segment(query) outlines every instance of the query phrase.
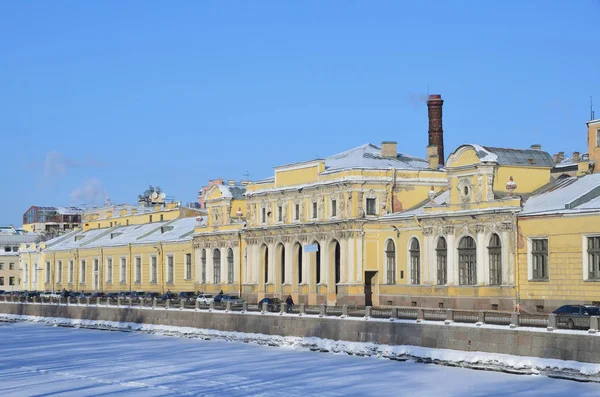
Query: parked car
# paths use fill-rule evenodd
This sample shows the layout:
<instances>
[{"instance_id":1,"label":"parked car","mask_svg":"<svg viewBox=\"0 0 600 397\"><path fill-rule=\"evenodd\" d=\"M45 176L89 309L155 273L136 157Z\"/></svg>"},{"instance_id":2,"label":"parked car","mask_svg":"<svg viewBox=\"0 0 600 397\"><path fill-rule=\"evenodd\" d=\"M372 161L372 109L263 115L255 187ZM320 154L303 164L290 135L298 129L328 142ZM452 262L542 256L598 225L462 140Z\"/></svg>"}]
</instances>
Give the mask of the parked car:
<instances>
[{"instance_id":1,"label":"parked car","mask_svg":"<svg viewBox=\"0 0 600 397\"><path fill-rule=\"evenodd\" d=\"M114 292L110 292L106 294L106 298L107 300L116 301L118 299L119 295L118 293Z\"/></svg>"},{"instance_id":2,"label":"parked car","mask_svg":"<svg viewBox=\"0 0 600 397\"><path fill-rule=\"evenodd\" d=\"M214 301L214 299L213 295L209 294L202 294L201 292L201 294L197 296L196 300L198 303L207 305Z\"/></svg>"},{"instance_id":3,"label":"parked car","mask_svg":"<svg viewBox=\"0 0 600 397\"><path fill-rule=\"evenodd\" d=\"M172 300L176 300L177 299L177 295L174 293L168 292L164 294L161 299L163 300L161 301L167 301L168 299Z\"/></svg>"},{"instance_id":4,"label":"parked car","mask_svg":"<svg viewBox=\"0 0 600 397\"><path fill-rule=\"evenodd\" d=\"M273 312L277 312L281 310L281 306L282 302L281 299L277 298L269 298L267 297L258 302L259 311L263 309L263 304L266 303L267 305L267 311Z\"/></svg>"},{"instance_id":5,"label":"parked car","mask_svg":"<svg viewBox=\"0 0 600 397\"><path fill-rule=\"evenodd\" d=\"M232 306L233 305L241 305L244 301L244 300L234 295L222 295L222 297L220 301L222 305L224 305L228 302L230 302Z\"/></svg>"},{"instance_id":6,"label":"parked car","mask_svg":"<svg viewBox=\"0 0 600 397\"><path fill-rule=\"evenodd\" d=\"M191 292L187 291L188 292L181 292L177 295L179 295L179 299L183 299L188 302L191 302L195 301L196 297L197 296L195 292Z\"/></svg>"},{"instance_id":7,"label":"parked car","mask_svg":"<svg viewBox=\"0 0 600 397\"><path fill-rule=\"evenodd\" d=\"M43 291L45 292L41 292L40 295L41 298L50 298L52 294L52 292L50 291Z\"/></svg>"},{"instance_id":8,"label":"parked car","mask_svg":"<svg viewBox=\"0 0 600 397\"><path fill-rule=\"evenodd\" d=\"M567 328L571 329L576 328L588 328L590 324L589 316L600 316L600 307L589 305L564 305L553 311L556 315L557 325L565 324Z\"/></svg>"},{"instance_id":9,"label":"parked car","mask_svg":"<svg viewBox=\"0 0 600 397\"><path fill-rule=\"evenodd\" d=\"M157 292L147 292L145 293L145 297L147 300L151 300L154 298L159 299L161 298L161 294Z\"/></svg>"},{"instance_id":10,"label":"parked car","mask_svg":"<svg viewBox=\"0 0 600 397\"><path fill-rule=\"evenodd\" d=\"M24 295L25 299L26 298L40 297L40 293L37 291L26 291Z\"/></svg>"},{"instance_id":11,"label":"parked car","mask_svg":"<svg viewBox=\"0 0 600 397\"><path fill-rule=\"evenodd\" d=\"M100 298L105 298L105 293L101 292L94 292L91 296L91 298L95 298L93 299Z\"/></svg>"}]
</instances>

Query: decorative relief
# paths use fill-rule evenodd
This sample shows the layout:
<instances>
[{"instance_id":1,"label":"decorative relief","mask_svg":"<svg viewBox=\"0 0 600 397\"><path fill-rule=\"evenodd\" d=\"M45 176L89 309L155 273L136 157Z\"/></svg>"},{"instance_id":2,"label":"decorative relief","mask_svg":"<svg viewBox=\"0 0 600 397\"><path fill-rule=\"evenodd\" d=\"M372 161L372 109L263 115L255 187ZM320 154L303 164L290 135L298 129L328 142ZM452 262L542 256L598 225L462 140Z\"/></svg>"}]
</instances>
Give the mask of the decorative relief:
<instances>
[{"instance_id":1,"label":"decorative relief","mask_svg":"<svg viewBox=\"0 0 600 397\"><path fill-rule=\"evenodd\" d=\"M364 193L362 192L358 192L358 216L359 218L363 218L365 214L364 215L363 201Z\"/></svg>"},{"instance_id":2,"label":"decorative relief","mask_svg":"<svg viewBox=\"0 0 600 397\"><path fill-rule=\"evenodd\" d=\"M504 231L509 232L513 231L513 226L512 222L503 222L501 226L501 230Z\"/></svg>"},{"instance_id":3,"label":"decorative relief","mask_svg":"<svg viewBox=\"0 0 600 397\"><path fill-rule=\"evenodd\" d=\"M476 224L475 227L476 232L479 233L483 233L485 230L485 228L483 224Z\"/></svg>"},{"instance_id":4,"label":"decorative relief","mask_svg":"<svg viewBox=\"0 0 600 397\"><path fill-rule=\"evenodd\" d=\"M388 213L387 208L387 195L388 197L387 190L383 192L383 193L381 201L381 208L380 213L381 215L385 215Z\"/></svg>"},{"instance_id":5,"label":"decorative relief","mask_svg":"<svg viewBox=\"0 0 600 397\"><path fill-rule=\"evenodd\" d=\"M431 226L427 226L423 228L423 235L425 236L429 236L433 235L434 231L434 228Z\"/></svg>"},{"instance_id":6,"label":"decorative relief","mask_svg":"<svg viewBox=\"0 0 600 397\"><path fill-rule=\"evenodd\" d=\"M490 201L494 199L493 186L493 175L491 174L487 176L487 200Z\"/></svg>"}]
</instances>

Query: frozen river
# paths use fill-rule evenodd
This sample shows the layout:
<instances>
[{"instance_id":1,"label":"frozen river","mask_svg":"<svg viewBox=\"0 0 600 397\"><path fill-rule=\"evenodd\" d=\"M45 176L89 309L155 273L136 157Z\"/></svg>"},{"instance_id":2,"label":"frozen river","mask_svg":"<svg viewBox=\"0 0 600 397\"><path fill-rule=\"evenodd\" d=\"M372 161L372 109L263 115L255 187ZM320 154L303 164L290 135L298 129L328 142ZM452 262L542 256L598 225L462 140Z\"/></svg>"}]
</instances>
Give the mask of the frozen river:
<instances>
[{"instance_id":1,"label":"frozen river","mask_svg":"<svg viewBox=\"0 0 600 397\"><path fill-rule=\"evenodd\" d=\"M0 396L58 395L65 396L114 395L119 394L147 396L159 395L248 396L351 396L465 396L600 396L600 383L581 383L538 376L525 376L371 358L263 346L219 340L190 339L132 332L117 332L57 327L28 323L0 323L0 338L2 345L0 364Z\"/></svg>"}]
</instances>

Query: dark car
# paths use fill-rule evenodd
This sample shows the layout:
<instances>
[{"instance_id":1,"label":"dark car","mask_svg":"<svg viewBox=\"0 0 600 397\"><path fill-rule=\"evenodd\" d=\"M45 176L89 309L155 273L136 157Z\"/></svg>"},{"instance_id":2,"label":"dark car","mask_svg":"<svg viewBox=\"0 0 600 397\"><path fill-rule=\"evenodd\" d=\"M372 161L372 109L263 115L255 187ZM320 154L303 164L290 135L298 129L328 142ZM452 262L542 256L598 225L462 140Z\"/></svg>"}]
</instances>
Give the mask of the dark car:
<instances>
[{"instance_id":1,"label":"dark car","mask_svg":"<svg viewBox=\"0 0 600 397\"><path fill-rule=\"evenodd\" d=\"M101 292L94 292L91 296L91 298L105 298L105 293Z\"/></svg>"},{"instance_id":2,"label":"dark car","mask_svg":"<svg viewBox=\"0 0 600 397\"><path fill-rule=\"evenodd\" d=\"M39 297L40 297L40 293L37 291L27 291L24 293L24 297L28 298Z\"/></svg>"},{"instance_id":3,"label":"dark car","mask_svg":"<svg viewBox=\"0 0 600 397\"><path fill-rule=\"evenodd\" d=\"M161 301L167 301L168 299L172 300L176 300L177 299L177 295L174 293L168 292L164 294L161 299L163 300Z\"/></svg>"},{"instance_id":4,"label":"dark car","mask_svg":"<svg viewBox=\"0 0 600 397\"><path fill-rule=\"evenodd\" d=\"M157 292L147 292L145 293L145 297L147 300L151 300L154 298L159 299L161 298L161 294Z\"/></svg>"},{"instance_id":5,"label":"dark car","mask_svg":"<svg viewBox=\"0 0 600 397\"><path fill-rule=\"evenodd\" d=\"M220 303L223 305L230 301L231 305L241 305L244 301L244 300L237 296L233 295L221 295Z\"/></svg>"},{"instance_id":6,"label":"dark car","mask_svg":"<svg viewBox=\"0 0 600 397\"><path fill-rule=\"evenodd\" d=\"M195 292L191 292L187 291L189 292L180 292L179 295L179 299L183 299L188 302L193 302L195 301L197 296Z\"/></svg>"},{"instance_id":7,"label":"dark car","mask_svg":"<svg viewBox=\"0 0 600 397\"><path fill-rule=\"evenodd\" d=\"M568 329L579 328L589 328L590 324L589 316L600 316L600 307L588 305L564 305L553 311L556 315L557 325L565 324Z\"/></svg>"},{"instance_id":8,"label":"dark car","mask_svg":"<svg viewBox=\"0 0 600 397\"><path fill-rule=\"evenodd\" d=\"M263 311L263 306L266 302L267 306L267 311L273 312L277 312L281 310L281 305L283 302L278 298L269 298L267 297L258 302L258 306L259 310Z\"/></svg>"},{"instance_id":9,"label":"dark car","mask_svg":"<svg viewBox=\"0 0 600 397\"><path fill-rule=\"evenodd\" d=\"M115 292L110 292L106 294L106 298L107 300L111 300L116 301L119 296L119 294Z\"/></svg>"}]
</instances>

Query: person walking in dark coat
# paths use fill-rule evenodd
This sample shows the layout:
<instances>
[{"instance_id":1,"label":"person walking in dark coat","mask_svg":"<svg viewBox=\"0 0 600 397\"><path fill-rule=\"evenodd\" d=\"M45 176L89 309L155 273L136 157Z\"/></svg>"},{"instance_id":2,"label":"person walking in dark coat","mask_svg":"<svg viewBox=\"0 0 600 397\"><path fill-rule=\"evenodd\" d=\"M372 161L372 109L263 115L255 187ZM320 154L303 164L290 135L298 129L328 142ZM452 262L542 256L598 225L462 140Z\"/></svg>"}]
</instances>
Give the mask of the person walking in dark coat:
<instances>
[{"instance_id":1,"label":"person walking in dark coat","mask_svg":"<svg viewBox=\"0 0 600 397\"><path fill-rule=\"evenodd\" d=\"M286 298L287 311L288 313L292 312L293 306L294 306L294 302L291 296L292 295L288 295L287 300Z\"/></svg>"}]
</instances>

